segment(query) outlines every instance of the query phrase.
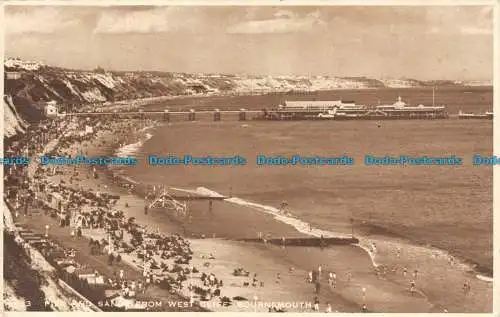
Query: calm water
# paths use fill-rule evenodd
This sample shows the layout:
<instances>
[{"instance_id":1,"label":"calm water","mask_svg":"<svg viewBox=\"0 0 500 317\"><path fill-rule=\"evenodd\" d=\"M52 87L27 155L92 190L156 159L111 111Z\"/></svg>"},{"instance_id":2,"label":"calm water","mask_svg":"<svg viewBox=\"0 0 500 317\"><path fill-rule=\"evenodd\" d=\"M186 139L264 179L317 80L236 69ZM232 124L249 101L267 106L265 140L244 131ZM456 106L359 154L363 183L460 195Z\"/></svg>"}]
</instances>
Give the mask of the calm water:
<instances>
[{"instance_id":1,"label":"calm water","mask_svg":"<svg viewBox=\"0 0 500 317\"><path fill-rule=\"evenodd\" d=\"M242 155L248 159L247 165L238 167L148 167L144 161L130 172L130 176L141 182L187 188L206 187L219 192L278 207L283 200L287 202L289 211L317 227L328 230L350 232L349 218L354 218L356 229L368 234L378 234L401 237L419 243L434 245L488 268L492 268L492 167L472 167L472 155L476 153L486 155L492 153L492 121L465 122L458 120L439 121L400 121L382 122L380 126L377 122L248 122L246 127L238 122L218 122L175 123L159 128L138 154L179 155L189 154L203 156ZM288 155L292 154L330 156L346 154L355 157L356 162L354 166L322 167L257 167L254 157L259 153L271 155ZM464 166L418 166L412 167L364 166L363 157L368 153L375 155L422 155L435 156L456 155L464 158Z\"/></svg>"},{"instance_id":2,"label":"calm water","mask_svg":"<svg viewBox=\"0 0 500 317\"><path fill-rule=\"evenodd\" d=\"M369 106L374 106L378 104L393 104L399 96L410 105L424 104L432 106L433 100L432 86L426 88L386 88L382 89L342 90L313 92L309 93L305 92L271 93L266 95L238 96L203 97L193 97L170 100L159 104L147 106L147 110L162 110L167 108L171 110L190 109L237 109L244 108L252 110L258 110L275 107L287 100L340 100L351 101ZM436 105L446 104L449 114L456 114L461 110L468 112L484 112L493 110L493 95L491 87L473 87L469 88L455 87L440 87L436 89L434 101Z\"/></svg>"},{"instance_id":3,"label":"calm water","mask_svg":"<svg viewBox=\"0 0 500 317\"><path fill-rule=\"evenodd\" d=\"M463 121L454 119L434 121L338 122L325 121L291 122L261 122L249 121L245 124L226 118L217 123L199 116L200 122L187 122L174 118L172 124L158 128L138 153L139 159L147 154L216 156L239 155L247 157L247 166L231 167L149 167L145 161L129 171L131 177L143 183L187 188L206 187L224 194L231 194L251 201L278 207L283 201L287 201L289 211L319 228L334 231L351 232L350 218L354 218L355 230L366 235L372 234L401 238L421 244L428 244L450 251L491 271L492 265L492 167L472 167L472 154L491 155L493 146L493 121ZM412 89L350 90L322 92L310 95L298 94L272 94L265 96L236 96L176 99L159 105L148 106L148 111L168 107L172 109L193 108L197 109L234 108L260 109L277 105L284 100L333 100L338 99L353 100L360 104L393 103L399 94L408 103L432 104L432 88ZM449 114L456 114L460 110L471 112L483 112L492 110L492 88L440 88L436 93L436 104L447 104ZM257 154L277 155L334 156L346 154L354 157L356 162L354 166L324 167L257 167L254 160ZM367 153L378 156L391 155L441 156L456 155L464 158L464 166L417 166L413 167L365 166L362 160Z\"/></svg>"}]
</instances>

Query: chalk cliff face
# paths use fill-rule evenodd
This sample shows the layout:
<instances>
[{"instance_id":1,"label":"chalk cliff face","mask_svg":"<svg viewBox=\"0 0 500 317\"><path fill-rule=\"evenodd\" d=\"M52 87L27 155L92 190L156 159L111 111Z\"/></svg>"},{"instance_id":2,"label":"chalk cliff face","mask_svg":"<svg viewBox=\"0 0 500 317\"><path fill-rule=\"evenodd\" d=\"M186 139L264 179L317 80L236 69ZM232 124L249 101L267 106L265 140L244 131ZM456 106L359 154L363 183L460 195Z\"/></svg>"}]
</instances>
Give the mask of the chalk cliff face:
<instances>
[{"instance_id":1,"label":"chalk cliff face","mask_svg":"<svg viewBox=\"0 0 500 317\"><path fill-rule=\"evenodd\" d=\"M286 76L273 77L265 76L208 75L204 74L196 74L129 72L93 72L68 70L44 66L36 70L27 70L14 67L6 67L6 94L12 95L15 104L22 103L35 103L48 100L65 101L79 103L99 102L163 96L240 93L304 90L353 89L384 87L383 82L364 78L312 77L311 78Z\"/></svg>"},{"instance_id":2,"label":"chalk cliff face","mask_svg":"<svg viewBox=\"0 0 500 317\"><path fill-rule=\"evenodd\" d=\"M25 128L25 123L21 120L16 121L20 116L28 121L34 121L43 117L41 105L46 101L54 100L59 103L74 104L74 105L99 102L106 102L163 96L240 94L297 91L309 91L343 89L359 89L393 87L397 88L429 86L434 84L445 85L464 85L468 83L447 81L435 82L424 82L410 79L382 80L370 79L362 77L305 76L264 76L205 74L194 74L159 72L106 72L100 68L94 71L79 71L47 66L39 62L27 62L17 59L7 59L4 65L5 73L5 94L7 98L6 125L7 137L19 132Z\"/></svg>"},{"instance_id":3,"label":"chalk cliff face","mask_svg":"<svg viewBox=\"0 0 500 317\"><path fill-rule=\"evenodd\" d=\"M2 100L4 111L4 136L9 138L19 133L23 133L28 125L21 117L18 113L13 103L11 96L6 95Z\"/></svg>"}]
</instances>

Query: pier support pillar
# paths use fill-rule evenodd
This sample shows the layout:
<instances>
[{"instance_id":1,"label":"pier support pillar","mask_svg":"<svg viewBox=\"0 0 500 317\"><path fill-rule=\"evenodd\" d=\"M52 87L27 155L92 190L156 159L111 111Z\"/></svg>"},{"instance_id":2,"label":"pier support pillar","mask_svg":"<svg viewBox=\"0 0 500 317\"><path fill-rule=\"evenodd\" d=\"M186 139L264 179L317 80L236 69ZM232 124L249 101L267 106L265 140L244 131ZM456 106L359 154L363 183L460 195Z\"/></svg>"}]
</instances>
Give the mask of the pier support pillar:
<instances>
[{"instance_id":1,"label":"pier support pillar","mask_svg":"<svg viewBox=\"0 0 500 317\"><path fill-rule=\"evenodd\" d=\"M188 115L188 120L191 121L195 121L195 111L194 109L190 109L190 111Z\"/></svg>"},{"instance_id":2,"label":"pier support pillar","mask_svg":"<svg viewBox=\"0 0 500 317\"><path fill-rule=\"evenodd\" d=\"M213 121L221 121L221 114L219 109L215 109L214 115L213 119L215 120Z\"/></svg>"},{"instance_id":3,"label":"pier support pillar","mask_svg":"<svg viewBox=\"0 0 500 317\"><path fill-rule=\"evenodd\" d=\"M246 121L246 109L240 109L239 116L239 121Z\"/></svg>"},{"instance_id":4,"label":"pier support pillar","mask_svg":"<svg viewBox=\"0 0 500 317\"><path fill-rule=\"evenodd\" d=\"M169 110L164 110L163 119L163 121L170 122L170 115Z\"/></svg>"}]
</instances>

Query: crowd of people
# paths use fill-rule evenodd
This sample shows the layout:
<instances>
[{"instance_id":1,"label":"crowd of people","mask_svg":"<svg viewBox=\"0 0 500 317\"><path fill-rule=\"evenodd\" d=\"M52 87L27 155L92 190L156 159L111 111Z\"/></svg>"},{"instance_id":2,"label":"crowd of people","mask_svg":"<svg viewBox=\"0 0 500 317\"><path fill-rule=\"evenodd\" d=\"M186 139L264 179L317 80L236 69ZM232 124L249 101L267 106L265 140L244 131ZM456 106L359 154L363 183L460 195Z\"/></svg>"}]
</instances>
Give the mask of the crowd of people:
<instances>
[{"instance_id":1,"label":"crowd of people","mask_svg":"<svg viewBox=\"0 0 500 317\"><path fill-rule=\"evenodd\" d=\"M62 179L56 184L49 179L54 169L48 166L41 166L30 172L28 166L14 166L5 166L5 200L14 208L14 218L20 217L19 210L25 216L31 216L40 211L56 219L60 227L66 228L75 239L89 238L89 256L107 255L109 267L128 259L142 271L142 278L138 280L128 280L121 271L103 279L106 286L119 291L122 296L129 298L145 292L149 284L155 284L173 291L180 291L190 278L189 288L204 295L204 300L220 296L223 283L211 273L204 273L193 279L193 274L199 273L199 269L189 266L193 254L187 240L178 235L159 234L150 232L136 223L134 218L127 218L123 211L114 208L120 197L77 187L66 183ZM70 147L93 139L98 131L109 131L111 124L102 118L89 119L79 122L67 118L60 120L55 120L30 127L25 137L13 140L8 145L8 153L12 156L36 157L42 154L58 156L71 155ZM52 241L41 249L43 255L54 257L54 246ZM77 271L85 267L73 261L61 261L57 258L58 262L75 267ZM79 169L74 167L70 180L79 177ZM123 131L133 126L124 121L120 125ZM81 133L87 126L92 126L91 132ZM52 148L46 146L55 140L59 141ZM67 257L68 252L58 253L57 257ZM94 168L91 173L97 172ZM96 270L95 275L100 275ZM217 280L217 285L212 283ZM46 238L50 239L47 233Z\"/></svg>"},{"instance_id":2,"label":"crowd of people","mask_svg":"<svg viewBox=\"0 0 500 317\"><path fill-rule=\"evenodd\" d=\"M53 167L46 166L30 171L31 166L4 165L4 199L12 206L16 218L20 213L26 216L40 209L57 219L60 227L67 228L73 237L80 239L86 236L89 240L90 256L99 256L104 254L108 255L108 265L128 261L142 271L142 279L128 279L120 272L106 278L105 283L112 289L118 290L124 297L128 298L145 293L149 285L156 284L173 292L181 291L187 286L188 290L199 296L201 300L210 300L216 297L221 298L223 282L210 272L203 272L190 265L193 255L189 241L178 235L154 233L136 223L134 217L126 217L125 212L116 208L119 196L77 187L72 182L82 176L76 166L72 170L68 185L61 178L57 184L49 180L54 173ZM96 132L111 132L122 134L135 126L130 122L121 122L118 126L112 122L112 118L95 117L83 120L67 118L49 121L31 126L23 137L10 140L6 145L6 153L10 156L36 157L42 153L60 156L71 155L75 144L83 144L95 140ZM307 282L313 284L315 295L320 294L322 267L308 273ZM41 246L42 255L60 254L61 247L52 242ZM412 295L417 293L418 270L414 270L409 280L409 290ZM375 275L382 279L395 270L385 266L375 267ZM338 278L336 272L330 271L327 278L329 287L334 289L338 287ZM263 287L263 281L259 281L255 273L251 280L243 283L243 286ZM99 172L94 168L86 171L88 177L96 178ZM248 272L237 268L234 275L250 277ZM465 281L463 287L465 295L470 293L470 283ZM401 274L407 279L408 268L403 267ZM346 279L347 284L352 280L352 274L348 271ZM377 253L377 247L373 244L370 248L370 252ZM80 268L84 266L72 261L70 265ZM314 311L319 305L319 299L315 297ZM402 251L399 247L395 256L399 259ZM280 283L281 278L278 273L275 283ZM67 256L69 250L64 250L62 258ZM54 146L47 149L47 145L55 141ZM331 305L328 303L326 310L331 312ZM363 312L367 309L363 302Z\"/></svg>"}]
</instances>

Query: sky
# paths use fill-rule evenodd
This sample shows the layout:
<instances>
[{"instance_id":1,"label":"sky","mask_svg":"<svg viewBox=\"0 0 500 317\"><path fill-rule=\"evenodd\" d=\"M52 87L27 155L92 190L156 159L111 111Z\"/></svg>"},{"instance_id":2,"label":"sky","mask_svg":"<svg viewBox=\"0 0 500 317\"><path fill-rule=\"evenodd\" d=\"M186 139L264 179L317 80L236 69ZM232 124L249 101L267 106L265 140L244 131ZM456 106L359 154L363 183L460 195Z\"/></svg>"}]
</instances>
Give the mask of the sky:
<instances>
[{"instance_id":1,"label":"sky","mask_svg":"<svg viewBox=\"0 0 500 317\"><path fill-rule=\"evenodd\" d=\"M398 78L472 80L491 80L493 75L493 9L488 6L223 6L17 6L5 6L5 56L42 61L50 65L79 69L92 69L98 66L111 70L149 70L179 72L272 75L297 75L364 76L377 79Z\"/></svg>"}]
</instances>

